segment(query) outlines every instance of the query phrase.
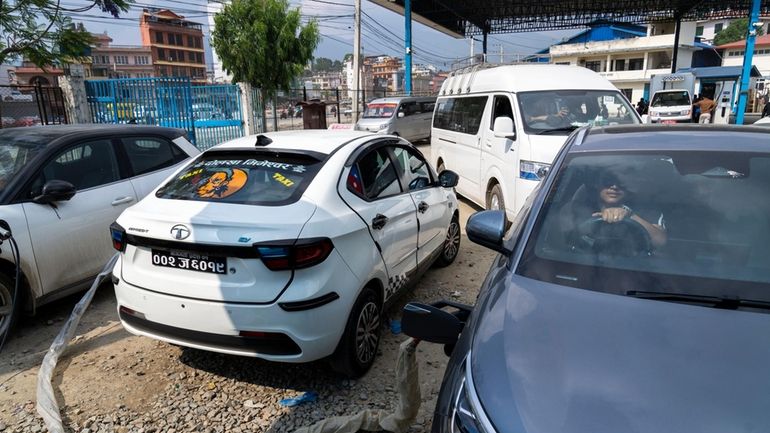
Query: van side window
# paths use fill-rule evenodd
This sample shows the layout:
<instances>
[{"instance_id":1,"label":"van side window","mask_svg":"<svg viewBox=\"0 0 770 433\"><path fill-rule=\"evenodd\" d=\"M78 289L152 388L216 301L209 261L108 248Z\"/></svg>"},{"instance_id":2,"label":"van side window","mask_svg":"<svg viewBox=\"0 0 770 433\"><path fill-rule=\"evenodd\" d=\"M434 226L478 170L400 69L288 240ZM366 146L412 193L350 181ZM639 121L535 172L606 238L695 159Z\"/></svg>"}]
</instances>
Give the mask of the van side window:
<instances>
[{"instance_id":1,"label":"van side window","mask_svg":"<svg viewBox=\"0 0 770 433\"><path fill-rule=\"evenodd\" d=\"M486 104L487 96L473 97L451 98L437 101L438 106L434 120L434 127L472 135L478 132L480 124Z\"/></svg>"},{"instance_id":2,"label":"van side window","mask_svg":"<svg viewBox=\"0 0 770 433\"><path fill-rule=\"evenodd\" d=\"M431 113L434 111L435 103L436 102L421 102L420 104L422 113Z\"/></svg>"},{"instance_id":3,"label":"van side window","mask_svg":"<svg viewBox=\"0 0 770 433\"><path fill-rule=\"evenodd\" d=\"M494 97L493 108L493 113L491 117L489 127L491 131L494 127L494 121L499 117L510 117L513 121L513 114L512 107L510 101L508 97L503 95L499 95Z\"/></svg>"},{"instance_id":4,"label":"van side window","mask_svg":"<svg viewBox=\"0 0 770 433\"><path fill-rule=\"evenodd\" d=\"M410 116L415 114L419 112L419 108L417 102L404 102L399 109L400 112L404 112L404 116Z\"/></svg>"}]
</instances>

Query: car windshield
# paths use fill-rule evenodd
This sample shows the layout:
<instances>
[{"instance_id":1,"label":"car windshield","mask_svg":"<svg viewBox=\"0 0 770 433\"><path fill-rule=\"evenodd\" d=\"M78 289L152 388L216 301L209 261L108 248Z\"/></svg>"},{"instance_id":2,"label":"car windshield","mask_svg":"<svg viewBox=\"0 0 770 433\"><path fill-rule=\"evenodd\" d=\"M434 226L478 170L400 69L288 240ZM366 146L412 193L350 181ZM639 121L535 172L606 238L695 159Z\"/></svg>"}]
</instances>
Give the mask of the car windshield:
<instances>
[{"instance_id":1,"label":"car windshield","mask_svg":"<svg viewBox=\"0 0 770 433\"><path fill-rule=\"evenodd\" d=\"M393 103L372 103L368 104L362 118L388 118L392 117L395 112L397 104Z\"/></svg>"},{"instance_id":2,"label":"car windshield","mask_svg":"<svg viewBox=\"0 0 770 433\"><path fill-rule=\"evenodd\" d=\"M655 94L651 103L651 107L661 107L682 106L686 106L690 105L690 101L688 92L683 91L681 92L660 92Z\"/></svg>"},{"instance_id":3,"label":"car windshield","mask_svg":"<svg viewBox=\"0 0 770 433\"><path fill-rule=\"evenodd\" d=\"M622 124L636 124L640 122L634 110L620 92L608 90L552 90L550 91L522 92L518 93L518 100L523 117L525 130L531 134L544 134L553 133L566 135L572 130L585 126L613 125Z\"/></svg>"},{"instance_id":4,"label":"car windshield","mask_svg":"<svg viewBox=\"0 0 770 433\"><path fill-rule=\"evenodd\" d=\"M219 151L205 153L155 192L158 198L275 206L288 204L296 201L321 167L322 163L319 159L308 155L292 153L258 152L224 152Z\"/></svg>"},{"instance_id":5,"label":"car windshield","mask_svg":"<svg viewBox=\"0 0 770 433\"><path fill-rule=\"evenodd\" d=\"M42 137L20 136L15 136L12 129L0 132L0 193L4 192L5 188L22 168L34 158L45 146L45 140L35 140Z\"/></svg>"},{"instance_id":6,"label":"car windshield","mask_svg":"<svg viewBox=\"0 0 770 433\"><path fill-rule=\"evenodd\" d=\"M770 217L770 153L677 151L673 152L623 152L587 154L569 157L558 173L527 245L517 273L535 279L567 286L618 294L637 291L770 301ZM650 235L663 233L657 244ZM605 213L615 213L615 219L605 218Z\"/></svg>"}]
</instances>

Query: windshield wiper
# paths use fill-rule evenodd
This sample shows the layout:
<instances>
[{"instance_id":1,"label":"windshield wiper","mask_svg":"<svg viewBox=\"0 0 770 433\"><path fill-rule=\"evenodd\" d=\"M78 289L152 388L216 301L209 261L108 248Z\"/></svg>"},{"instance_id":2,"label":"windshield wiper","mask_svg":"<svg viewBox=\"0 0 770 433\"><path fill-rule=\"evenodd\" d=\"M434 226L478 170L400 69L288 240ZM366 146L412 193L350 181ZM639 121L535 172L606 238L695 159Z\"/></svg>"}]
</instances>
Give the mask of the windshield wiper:
<instances>
[{"instance_id":1,"label":"windshield wiper","mask_svg":"<svg viewBox=\"0 0 770 433\"><path fill-rule=\"evenodd\" d=\"M536 135L542 135L557 132L569 132L574 131L574 130L579 128L578 126L570 125L570 126L548 129L539 131Z\"/></svg>"},{"instance_id":2,"label":"windshield wiper","mask_svg":"<svg viewBox=\"0 0 770 433\"><path fill-rule=\"evenodd\" d=\"M765 301L742 299L738 297L727 297L685 294L659 292L637 291L627 291L625 295L637 298L666 301L691 303L696 304L705 304L714 308L734 310L740 308L770 309L770 302Z\"/></svg>"}]
</instances>

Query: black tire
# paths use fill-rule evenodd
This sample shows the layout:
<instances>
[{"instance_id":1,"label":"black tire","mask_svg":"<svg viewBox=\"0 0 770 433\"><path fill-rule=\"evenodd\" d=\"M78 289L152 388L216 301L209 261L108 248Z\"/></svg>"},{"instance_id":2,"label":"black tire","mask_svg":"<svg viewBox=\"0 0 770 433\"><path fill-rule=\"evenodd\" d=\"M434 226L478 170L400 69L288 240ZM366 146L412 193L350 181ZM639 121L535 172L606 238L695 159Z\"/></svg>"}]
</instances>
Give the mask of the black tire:
<instances>
[{"instance_id":1,"label":"black tire","mask_svg":"<svg viewBox=\"0 0 770 433\"><path fill-rule=\"evenodd\" d=\"M447 236L441 248L442 249L441 253L434 263L434 266L440 268L448 266L454 262L459 252L461 236L459 218L457 214L454 214L447 231Z\"/></svg>"},{"instance_id":2,"label":"black tire","mask_svg":"<svg viewBox=\"0 0 770 433\"><path fill-rule=\"evenodd\" d=\"M0 274L0 342L5 336L6 340L10 337L5 335L11 332L19 317L21 310L21 288L19 288L18 299L14 301L14 283L13 279L4 274Z\"/></svg>"},{"instance_id":3,"label":"black tire","mask_svg":"<svg viewBox=\"0 0 770 433\"><path fill-rule=\"evenodd\" d=\"M487 199L486 208L490 210L505 210L505 204L503 195L500 187L498 184L494 184L487 193Z\"/></svg>"},{"instance_id":4,"label":"black tire","mask_svg":"<svg viewBox=\"0 0 770 433\"><path fill-rule=\"evenodd\" d=\"M374 289L366 286L362 291L355 303L348 319L343 336L335 352L330 359L332 369L349 378L358 378L367 372L375 360L378 350L380 340L382 305Z\"/></svg>"}]
</instances>

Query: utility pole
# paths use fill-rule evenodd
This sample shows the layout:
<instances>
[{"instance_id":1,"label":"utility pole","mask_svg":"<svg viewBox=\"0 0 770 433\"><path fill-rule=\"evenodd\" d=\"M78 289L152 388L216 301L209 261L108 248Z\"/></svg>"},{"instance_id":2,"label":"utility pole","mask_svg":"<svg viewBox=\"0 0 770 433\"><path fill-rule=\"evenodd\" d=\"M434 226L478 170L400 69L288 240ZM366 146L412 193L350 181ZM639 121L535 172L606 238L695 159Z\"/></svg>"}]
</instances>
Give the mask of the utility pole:
<instances>
[{"instance_id":1,"label":"utility pole","mask_svg":"<svg viewBox=\"0 0 770 433\"><path fill-rule=\"evenodd\" d=\"M500 52L500 63L503 64L504 62L504 58L503 45L501 44L499 44Z\"/></svg>"},{"instance_id":2,"label":"utility pole","mask_svg":"<svg viewBox=\"0 0 770 433\"><path fill-rule=\"evenodd\" d=\"M470 63L472 66L475 62L475 38L471 35L470 42Z\"/></svg>"},{"instance_id":3,"label":"utility pole","mask_svg":"<svg viewBox=\"0 0 770 433\"><path fill-rule=\"evenodd\" d=\"M759 20L760 4L760 0L752 0L752 6L749 17L746 42L743 65L737 104L736 124L741 125L744 123L744 117L749 94L750 74L753 64L753 56L757 31L757 27L762 26ZM721 95L715 95L716 102L721 103Z\"/></svg>"},{"instance_id":4,"label":"utility pole","mask_svg":"<svg viewBox=\"0 0 770 433\"><path fill-rule=\"evenodd\" d=\"M412 50L411 35L411 0L404 0L405 31L405 91L407 95L412 95Z\"/></svg>"},{"instance_id":5,"label":"utility pole","mask_svg":"<svg viewBox=\"0 0 770 433\"><path fill-rule=\"evenodd\" d=\"M354 125L359 120L359 92L361 91L360 86L360 67L361 63L360 54L360 47L361 7L361 0L355 0L354 25L354 42L353 65L353 82L354 94L352 106L353 121Z\"/></svg>"}]
</instances>

